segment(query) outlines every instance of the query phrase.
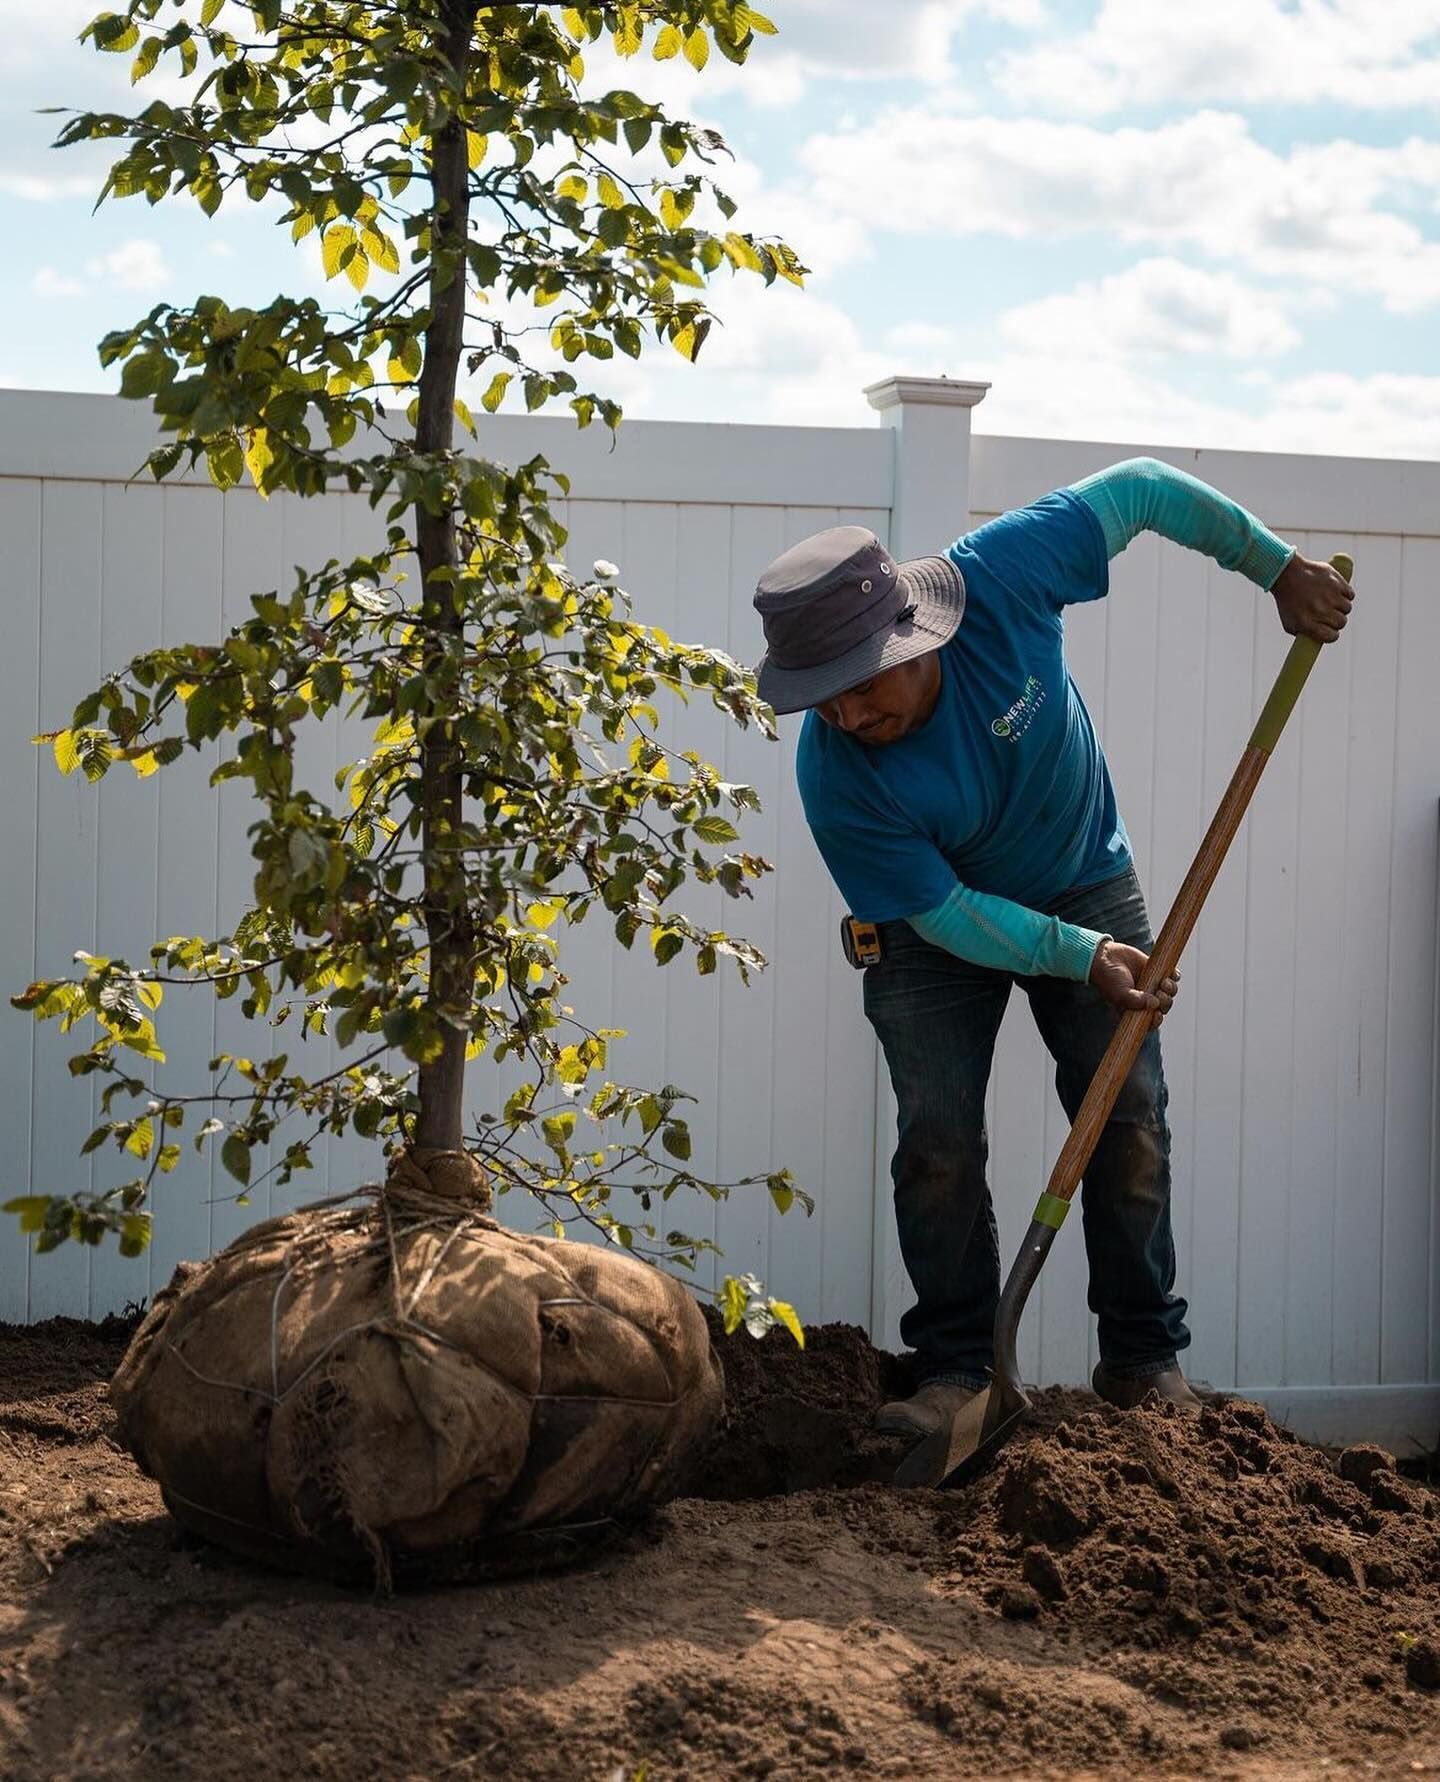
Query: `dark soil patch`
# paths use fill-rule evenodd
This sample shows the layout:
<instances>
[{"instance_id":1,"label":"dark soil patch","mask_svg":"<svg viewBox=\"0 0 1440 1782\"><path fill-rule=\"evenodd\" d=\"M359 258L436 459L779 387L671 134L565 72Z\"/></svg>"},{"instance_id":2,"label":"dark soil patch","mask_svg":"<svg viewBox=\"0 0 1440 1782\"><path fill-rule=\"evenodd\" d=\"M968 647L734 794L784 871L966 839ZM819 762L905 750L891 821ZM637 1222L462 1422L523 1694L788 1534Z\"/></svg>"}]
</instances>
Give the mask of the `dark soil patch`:
<instances>
[{"instance_id":1,"label":"dark soil patch","mask_svg":"<svg viewBox=\"0 0 1440 1782\"><path fill-rule=\"evenodd\" d=\"M15 1782L248 1779L260 1770L347 1782L512 1776L531 1782L618 1782L732 1778L1090 1776L1297 1778L1321 1771L1440 1775L1440 1519L1435 1495L1372 1449L1329 1456L1276 1429L1257 1407L1232 1401L1190 1423L1160 1407L1116 1414L1085 1393L1052 1391L988 1473L961 1492L897 1492L887 1483L900 1445L870 1430L876 1405L908 1387L904 1369L847 1326L811 1330L803 1353L784 1335L723 1340L729 1410L696 1491L598 1559L560 1575L375 1599L256 1569L180 1535L151 1485L113 1444L104 1387L129 1331L59 1322L29 1331L0 1330L0 1775Z\"/></svg>"},{"instance_id":2,"label":"dark soil patch","mask_svg":"<svg viewBox=\"0 0 1440 1782\"><path fill-rule=\"evenodd\" d=\"M803 1350L785 1330L773 1329L757 1341L742 1331L727 1339L718 1314L707 1308L713 1341L722 1360L726 1382L726 1405L722 1425L710 1450L698 1461L691 1493L704 1498L739 1501L822 1486L844 1486L891 1479L907 1444L874 1432L874 1415L881 1403L911 1391L910 1373L902 1360L874 1348L862 1328L840 1323L808 1328Z\"/></svg>"}]
</instances>

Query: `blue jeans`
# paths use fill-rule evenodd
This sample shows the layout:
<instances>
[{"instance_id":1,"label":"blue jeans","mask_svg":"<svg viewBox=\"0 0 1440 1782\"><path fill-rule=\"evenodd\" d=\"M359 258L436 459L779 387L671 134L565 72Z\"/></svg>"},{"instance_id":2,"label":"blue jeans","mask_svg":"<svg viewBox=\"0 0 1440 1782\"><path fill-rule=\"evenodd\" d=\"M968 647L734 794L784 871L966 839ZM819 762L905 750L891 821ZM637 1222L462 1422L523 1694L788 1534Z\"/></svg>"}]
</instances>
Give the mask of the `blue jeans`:
<instances>
[{"instance_id":1,"label":"blue jeans","mask_svg":"<svg viewBox=\"0 0 1440 1782\"><path fill-rule=\"evenodd\" d=\"M986 1175L987 1147L984 1106L995 1041L1014 982L1025 991L1040 1035L1055 1062L1057 1092L1072 1121L1114 1029L1116 1014L1089 985L1046 977L1021 977L971 964L923 940L904 920L880 924L883 960L864 973L864 1006L885 1054L898 1105L898 1143L891 1165L901 1254L917 1299L899 1326L922 1380L941 1378L976 1386L986 1383L1000 1283L998 1236ZM1082 1179L1083 1230L1089 1265L1089 1307L1098 1319L1099 1351L1107 1371L1134 1379L1161 1372L1189 1342L1185 1301L1174 1293L1175 1257L1170 1214L1170 1144L1159 1034L1148 1035ZM1142 893L1132 870L1104 883L1064 894L1044 910L1148 951L1153 944ZM1044 1182L1022 1185L1027 1196L1037 1195Z\"/></svg>"}]
</instances>

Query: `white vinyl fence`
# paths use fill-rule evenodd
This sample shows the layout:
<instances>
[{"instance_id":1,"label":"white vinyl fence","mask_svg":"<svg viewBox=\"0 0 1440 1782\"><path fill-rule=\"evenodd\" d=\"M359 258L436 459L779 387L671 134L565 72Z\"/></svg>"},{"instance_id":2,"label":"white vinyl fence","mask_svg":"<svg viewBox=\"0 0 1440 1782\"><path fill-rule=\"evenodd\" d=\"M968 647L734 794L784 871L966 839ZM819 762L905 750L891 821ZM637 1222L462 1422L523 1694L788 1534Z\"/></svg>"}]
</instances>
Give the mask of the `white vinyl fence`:
<instances>
[{"instance_id":1,"label":"white vinyl fence","mask_svg":"<svg viewBox=\"0 0 1440 1782\"><path fill-rule=\"evenodd\" d=\"M1309 1434L1425 1448L1440 1434L1440 1236L1436 1225L1437 804L1440 776L1440 464L1156 450L1225 490L1314 557L1345 547L1356 556L1357 613L1340 646L1324 652L1185 958L1185 990L1164 1031L1171 1094L1180 1285L1192 1302L1191 1374L1254 1392ZM0 987L65 973L76 948L142 961L152 938L228 931L250 890L244 785L206 786L210 760L192 756L148 780L62 778L30 736L65 722L76 699L141 647L215 637L248 614L251 593L289 586L294 567L361 550L377 525L362 501L340 495L313 502L128 480L153 438L144 409L105 397L0 392ZM670 1210L674 1223L715 1238L731 1271L753 1270L811 1321L849 1318L891 1344L907 1297L888 1198L894 1106L835 931L842 911L806 832L790 768L798 720L784 720L778 748L695 705L666 719L675 736L760 790L764 811L741 825L745 844L777 866L749 904L692 892L688 907L756 941L773 963L753 985L624 954L596 921L561 937L572 1002L591 1024L627 1028L610 1061L615 1076L692 1091L695 1168L723 1180L788 1164L819 1201L814 1218L777 1214L762 1191ZM847 520L869 525L903 556L939 551L968 525L1148 447L973 437L969 420L985 386L899 377L870 392L882 425L864 430L627 422L617 443L545 417L486 420L481 448L509 461L541 450L572 478L570 563L613 558L642 618L752 661L762 645L749 596L767 561L806 533ZM1287 643L1266 597L1194 555L1145 538L1114 565L1111 598L1068 616L1071 663L1106 746L1157 927L1208 821ZM160 1182L152 1251L126 1262L111 1247L31 1255L11 1224L0 1227L0 1320L101 1314L154 1292L181 1258L205 1253L282 1203L264 1184L240 1207L232 1180L186 1145L182 1166ZM97 1187L122 1179L113 1151L77 1156L99 1113L95 1083L65 1070L74 1039L0 1004L0 1194ZM1065 1133L1047 1062L1017 995L1003 1031L990 1096L992 1179L1008 1257ZM1028 1378L1079 1381L1095 1357L1079 1228L1058 1242L1026 1316L1022 1354ZM245 1023L236 1004L174 990L159 1014L166 1086L193 1093L214 1053L300 1052L296 1036ZM290 1205L375 1178L374 1147L333 1141ZM365 732L334 725L307 739L301 778L332 798L334 767L365 752ZM494 1101L493 1067L471 1067L473 1108Z\"/></svg>"}]
</instances>

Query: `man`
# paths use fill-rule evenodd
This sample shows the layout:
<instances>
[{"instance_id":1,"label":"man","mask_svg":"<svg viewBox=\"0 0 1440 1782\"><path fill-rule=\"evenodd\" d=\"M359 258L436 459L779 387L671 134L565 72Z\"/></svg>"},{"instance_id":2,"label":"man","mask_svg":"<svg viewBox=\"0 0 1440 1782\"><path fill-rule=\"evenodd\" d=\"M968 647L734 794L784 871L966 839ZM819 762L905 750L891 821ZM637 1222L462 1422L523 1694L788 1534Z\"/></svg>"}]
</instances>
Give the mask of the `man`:
<instances>
[{"instance_id":1,"label":"man","mask_svg":"<svg viewBox=\"0 0 1440 1782\"><path fill-rule=\"evenodd\" d=\"M985 1172L984 1101L995 1039L1012 986L1019 981L1056 1068L1057 1091L1072 1120L1122 1010L1151 1008L1156 1029L1174 1000L1179 973L1145 993L1138 986L1153 938L1107 766L1063 653L1064 607L1107 594L1110 561L1143 529L1202 552L1272 593L1285 631L1333 642L1347 621L1353 591L1329 565L1308 561L1218 491L1153 459L1131 459L961 537L944 556L897 563L865 528L838 526L804 540L768 566L754 596L769 647L758 669L760 691L778 713L806 710L796 768L807 822L854 919L876 925L881 957L864 971L864 1006L887 1060L899 1110L892 1170L899 1245L917 1301L900 1323L920 1380L914 1396L882 1407L878 1428L922 1436L939 1427L987 1382L1000 1278L997 1233ZM1153 1390L1190 1412L1199 1408L1176 1359L1189 1342L1185 1301L1175 1294L1166 1095L1158 1032L1150 1032L1082 1181L1083 1224L1100 1355L1092 1384L1104 1400L1128 1409Z\"/></svg>"}]
</instances>

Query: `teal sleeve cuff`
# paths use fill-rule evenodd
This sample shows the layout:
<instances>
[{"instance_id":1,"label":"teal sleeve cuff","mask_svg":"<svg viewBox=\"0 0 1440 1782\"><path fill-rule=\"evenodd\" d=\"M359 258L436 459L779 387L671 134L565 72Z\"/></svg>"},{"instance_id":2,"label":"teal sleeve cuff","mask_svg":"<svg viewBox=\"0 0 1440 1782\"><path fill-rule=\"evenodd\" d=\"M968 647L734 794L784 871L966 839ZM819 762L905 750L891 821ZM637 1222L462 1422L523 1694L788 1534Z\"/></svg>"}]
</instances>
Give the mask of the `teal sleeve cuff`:
<instances>
[{"instance_id":1,"label":"teal sleeve cuff","mask_svg":"<svg viewBox=\"0 0 1440 1782\"><path fill-rule=\"evenodd\" d=\"M1152 458L1138 458L1119 463L1074 485L1074 492L1088 503L1101 525L1109 558L1118 555L1139 532L1149 530L1203 554L1268 591L1295 551L1246 510L1199 479Z\"/></svg>"},{"instance_id":2,"label":"teal sleeve cuff","mask_svg":"<svg viewBox=\"0 0 1440 1782\"><path fill-rule=\"evenodd\" d=\"M1081 982L1088 981L1096 950L1107 936L1043 915L1013 901L971 890L957 883L946 899L935 908L909 918L911 927L925 940L975 964L1020 975L1045 975Z\"/></svg>"}]
</instances>

